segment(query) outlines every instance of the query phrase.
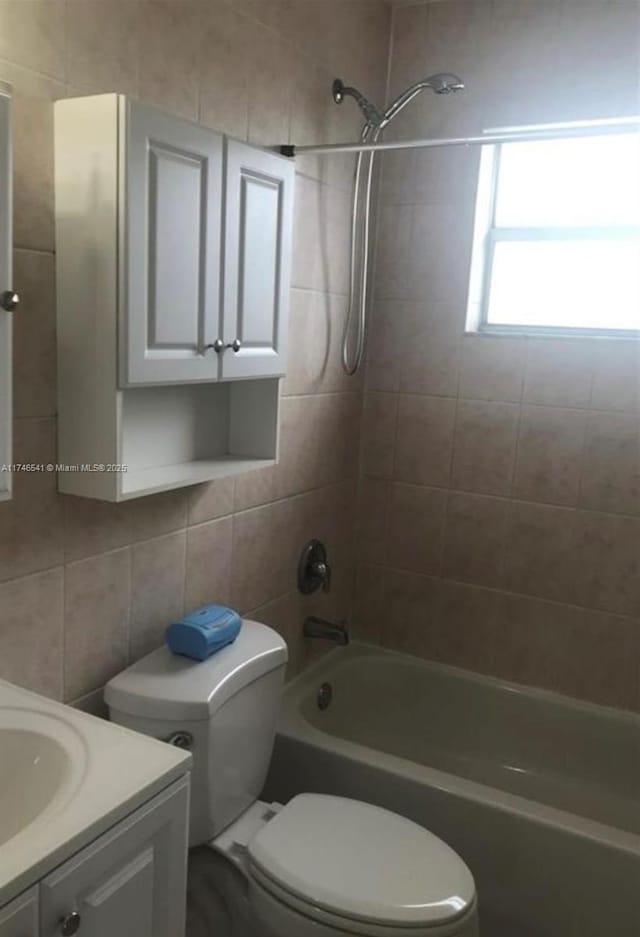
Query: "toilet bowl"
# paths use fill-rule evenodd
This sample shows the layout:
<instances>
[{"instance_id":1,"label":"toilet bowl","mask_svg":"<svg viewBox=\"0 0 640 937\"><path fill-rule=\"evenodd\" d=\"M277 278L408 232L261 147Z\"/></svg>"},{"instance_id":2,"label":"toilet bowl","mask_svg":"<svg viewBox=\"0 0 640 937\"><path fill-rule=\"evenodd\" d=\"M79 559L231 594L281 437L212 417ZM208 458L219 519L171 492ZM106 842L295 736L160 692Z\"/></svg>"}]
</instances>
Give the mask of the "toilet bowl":
<instances>
[{"instance_id":1,"label":"toilet bowl","mask_svg":"<svg viewBox=\"0 0 640 937\"><path fill-rule=\"evenodd\" d=\"M357 800L304 792L283 806L265 804L258 800L271 755L287 656L286 645L272 629L246 620L236 641L206 661L196 662L175 656L162 647L111 680L104 695L113 720L138 731L190 746L194 756L190 824L191 861L189 888L188 937L404 937L478 937L475 885L470 870L451 848L428 831L398 814Z\"/></svg>"}]
</instances>

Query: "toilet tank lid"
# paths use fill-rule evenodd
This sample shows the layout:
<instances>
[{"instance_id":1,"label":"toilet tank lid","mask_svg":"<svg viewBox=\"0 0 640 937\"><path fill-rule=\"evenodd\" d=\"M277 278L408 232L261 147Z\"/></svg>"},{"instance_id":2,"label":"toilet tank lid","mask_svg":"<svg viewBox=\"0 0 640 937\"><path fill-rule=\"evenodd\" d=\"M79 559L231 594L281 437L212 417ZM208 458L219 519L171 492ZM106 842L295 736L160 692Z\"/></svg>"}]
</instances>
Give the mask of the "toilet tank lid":
<instances>
[{"instance_id":1,"label":"toilet tank lid","mask_svg":"<svg viewBox=\"0 0 640 937\"><path fill-rule=\"evenodd\" d=\"M162 647L143 658L109 681L105 689L105 700L109 708L129 715L154 719L181 720L206 720L237 692L261 676L284 665L288 657L286 642L273 630L257 622L243 619L242 627L235 641L202 662L172 654L166 647Z\"/></svg>"}]
</instances>

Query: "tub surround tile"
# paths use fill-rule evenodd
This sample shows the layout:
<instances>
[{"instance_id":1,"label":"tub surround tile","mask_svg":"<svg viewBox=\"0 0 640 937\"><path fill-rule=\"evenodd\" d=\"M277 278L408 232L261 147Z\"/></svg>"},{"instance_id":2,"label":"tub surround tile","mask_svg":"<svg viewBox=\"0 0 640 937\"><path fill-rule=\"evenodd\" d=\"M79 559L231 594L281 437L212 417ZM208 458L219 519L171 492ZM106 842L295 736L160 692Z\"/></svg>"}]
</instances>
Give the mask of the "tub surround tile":
<instances>
[{"instance_id":1,"label":"tub surround tile","mask_svg":"<svg viewBox=\"0 0 640 937\"><path fill-rule=\"evenodd\" d=\"M358 556L361 561L369 563L384 563L387 549L387 523L388 507L390 503L391 483L384 480L364 477L360 480L358 498L357 537L357 545Z\"/></svg>"},{"instance_id":2,"label":"tub surround tile","mask_svg":"<svg viewBox=\"0 0 640 937\"><path fill-rule=\"evenodd\" d=\"M140 97L142 101L195 121L198 117L198 87L199 43L201 36L197 3L193 0L182 0L178 3L167 0L139 0L139 31L140 38L138 55L139 73L138 77Z\"/></svg>"},{"instance_id":3,"label":"tub surround tile","mask_svg":"<svg viewBox=\"0 0 640 937\"><path fill-rule=\"evenodd\" d=\"M229 477L189 488L187 493L188 507L188 525L194 525L233 514L235 481L234 477ZM247 476L239 476L243 478Z\"/></svg>"},{"instance_id":4,"label":"tub surround tile","mask_svg":"<svg viewBox=\"0 0 640 937\"><path fill-rule=\"evenodd\" d=\"M398 404L398 422L394 476L399 482L446 487L449 483L456 411L456 403L453 399L433 397L400 396Z\"/></svg>"},{"instance_id":5,"label":"tub surround tile","mask_svg":"<svg viewBox=\"0 0 640 937\"><path fill-rule=\"evenodd\" d=\"M636 341L628 342L614 340L610 341L599 341L596 345L594 355L594 369L591 399L591 408L599 410L614 410L636 412L640 409L640 347Z\"/></svg>"},{"instance_id":6,"label":"tub surround tile","mask_svg":"<svg viewBox=\"0 0 640 937\"><path fill-rule=\"evenodd\" d=\"M131 554L129 548L120 550L67 565L65 570L64 632L65 636L64 685L64 700L74 700L100 687L126 666L128 658L131 587Z\"/></svg>"},{"instance_id":7,"label":"tub surround tile","mask_svg":"<svg viewBox=\"0 0 640 937\"><path fill-rule=\"evenodd\" d=\"M512 339L501 337L468 336L463 339L462 344L461 367L459 392L461 397L471 399L517 403L521 400L523 388L526 343L525 339Z\"/></svg>"},{"instance_id":8,"label":"tub surround tile","mask_svg":"<svg viewBox=\"0 0 640 937\"><path fill-rule=\"evenodd\" d=\"M580 494L580 504L586 508L598 511L635 515L640 514L640 415L628 413L596 412L590 414L587 423L585 452Z\"/></svg>"},{"instance_id":9,"label":"tub surround tile","mask_svg":"<svg viewBox=\"0 0 640 937\"><path fill-rule=\"evenodd\" d=\"M514 497L549 504L573 505L577 504L581 471L583 467L583 452L587 415L585 411L525 405L522 410L519 433L516 469L513 488ZM584 470L588 471L589 455L588 448L584 459Z\"/></svg>"},{"instance_id":10,"label":"tub surround tile","mask_svg":"<svg viewBox=\"0 0 640 937\"><path fill-rule=\"evenodd\" d=\"M459 493L451 493L448 502L446 533L443 567L444 578L488 586L499 586L502 570L502 560L509 505L508 501L484 496Z\"/></svg>"},{"instance_id":11,"label":"tub surround tile","mask_svg":"<svg viewBox=\"0 0 640 937\"><path fill-rule=\"evenodd\" d=\"M379 478L392 478L394 471L394 454L396 443L399 405L397 395L378 393L368 393L365 398L362 421L361 466L364 475Z\"/></svg>"},{"instance_id":12,"label":"tub surround tile","mask_svg":"<svg viewBox=\"0 0 640 937\"><path fill-rule=\"evenodd\" d=\"M392 567L414 571L430 575L438 575L441 569L445 527L447 494L443 490L399 484L392 484L388 520L388 532L387 561Z\"/></svg>"},{"instance_id":13,"label":"tub surround tile","mask_svg":"<svg viewBox=\"0 0 640 937\"><path fill-rule=\"evenodd\" d=\"M506 495L510 494L514 467L519 413L519 409L515 404L459 400L458 405L452 471L452 486L458 489L496 495Z\"/></svg>"},{"instance_id":14,"label":"tub surround tile","mask_svg":"<svg viewBox=\"0 0 640 937\"><path fill-rule=\"evenodd\" d=\"M137 95L138 80L139 17L140 9L139 3L128 0L101 0L94 2L83 0L65 0L66 56L66 78L70 84L89 93L99 93L108 87L112 91L128 94Z\"/></svg>"},{"instance_id":15,"label":"tub surround tile","mask_svg":"<svg viewBox=\"0 0 640 937\"><path fill-rule=\"evenodd\" d=\"M27 3L22 0L3 0L0 4L0 57L54 78L65 79L65 64L64 55L65 43L64 0L31 0Z\"/></svg>"},{"instance_id":16,"label":"tub surround tile","mask_svg":"<svg viewBox=\"0 0 640 937\"><path fill-rule=\"evenodd\" d=\"M198 13L198 28L201 35L198 59L199 99L199 122L243 140L248 139L249 101L250 89L247 56L238 54L238 49L242 46L245 21L237 12L225 3L217 2L200 6Z\"/></svg>"},{"instance_id":17,"label":"tub surround tile","mask_svg":"<svg viewBox=\"0 0 640 937\"><path fill-rule=\"evenodd\" d=\"M463 325L459 307L448 302L418 303L404 303L400 322L394 322L393 326L399 333L399 348L400 362L398 384L401 393L455 397L457 392L460 350L459 338Z\"/></svg>"},{"instance_id":18,"label":"tub surround tile","mask_svg":"<svg viewBox=\"0 0 640 937\"><path fill-rule=\"evenodd\" d=\"M574 595L575 554L574 532L575 512L563 508L519 502L512 502L509 513L505 543L502 585L507 591L540 596L561 601L571 601Z\"/></svg>"},{"instance_id":19,"label":"tub surround tile","mask_svg":"<svg viewBox=\"0 0 640 937\"><path fill-rule=\"evenodd\" d=\"M588 407L590 401L593 373L593 345L589 342L574 340L550 339L529 339L524 390L524 400L528 403L555 406L582 408Z\"/></svg>"}]
</instances>

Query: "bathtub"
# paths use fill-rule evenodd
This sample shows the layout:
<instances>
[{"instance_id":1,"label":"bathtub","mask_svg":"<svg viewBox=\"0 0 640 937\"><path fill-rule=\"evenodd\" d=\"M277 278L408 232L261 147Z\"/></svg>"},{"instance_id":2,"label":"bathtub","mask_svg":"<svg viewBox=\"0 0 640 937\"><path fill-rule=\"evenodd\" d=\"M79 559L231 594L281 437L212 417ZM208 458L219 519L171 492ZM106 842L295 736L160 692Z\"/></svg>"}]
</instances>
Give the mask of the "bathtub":
<instances>
[{"instance_id":1,"label":"bathtub","mask_svg":"<svg viewBox=\"0 0 640 937\"><path fill-rule=\"evenodd\" d=\"M526 688L354 642L327 655L287 686L265 797L282 802L305 790L360 798L401 813L430 829L453 847L472 869L479 894L481 937L640 937L640 716L579 702L549 692Z\"/></svg>"}]
</instances>

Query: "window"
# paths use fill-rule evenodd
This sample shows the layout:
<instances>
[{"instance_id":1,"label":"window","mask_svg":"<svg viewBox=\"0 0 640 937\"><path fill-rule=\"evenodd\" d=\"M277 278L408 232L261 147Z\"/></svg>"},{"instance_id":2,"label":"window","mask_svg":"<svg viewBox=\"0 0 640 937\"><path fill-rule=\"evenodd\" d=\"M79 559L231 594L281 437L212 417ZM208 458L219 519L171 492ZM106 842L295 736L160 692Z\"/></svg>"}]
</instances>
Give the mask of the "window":
<instances>
[{"instance_id":1,"label":"window","mask_svg":"<svg viewBox=\"0 0 640 937\"><path fill-rule=\"evenodd\" d=\"M507 143L483 146L479 182L470 291L468 328L478 331L557 332L640 334L640 135L635 118L628 132ZM516 128L521 131L541 128Z\"/></svg>"}]
</instances>

